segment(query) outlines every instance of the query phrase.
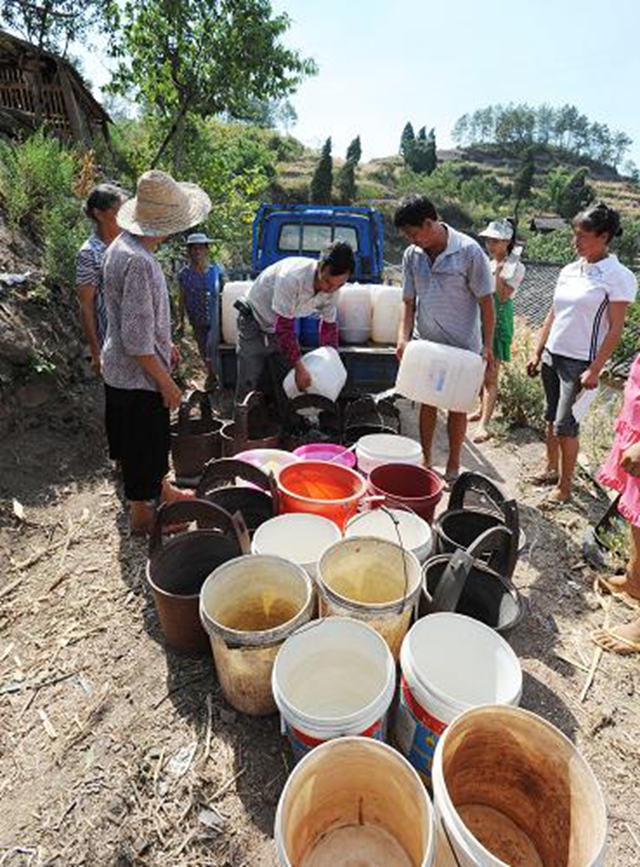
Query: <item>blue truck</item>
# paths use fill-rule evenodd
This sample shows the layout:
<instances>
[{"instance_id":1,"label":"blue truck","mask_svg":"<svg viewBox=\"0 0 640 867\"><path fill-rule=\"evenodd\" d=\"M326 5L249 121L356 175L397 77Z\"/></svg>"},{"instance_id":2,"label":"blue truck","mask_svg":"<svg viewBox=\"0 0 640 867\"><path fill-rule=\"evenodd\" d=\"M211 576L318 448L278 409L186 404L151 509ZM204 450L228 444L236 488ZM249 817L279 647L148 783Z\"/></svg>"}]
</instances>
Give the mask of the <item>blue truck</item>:
<instances>
[{"instance_id":1,"label":"blue truck","mask_svg":"<svg viewBox=\"0 0 640 867\"><path fill-rule=\"evenodd\" d=\"M306 256L315 259L327 245L337 240L346 241L352 246L356 260L355 282L374 284L382 282L384 266L384 227L382 215L375 208L355 206L297 204L293 205L261 204L253 221L251 277L255 278L263 269L289 256ZM356 391L379 391L390 387L395 381L397 366L394 348L381 346L341 346L340 353L349 375L349 385ZM235 347L222 345L220 349L223 383L228 386L235 383ZM306 338L304 326L299 338L303 347L312 345Z\"/></svg>"},{"instance_id":2,"label":"blue truck","mask_svg":"<svg viewBox=\"0 0 640 867\"><path fill-rule=\"evenodd\" d=\"M346 206L292 205L262 204L253 220L252 243L252 277L256 276L267 267L289 256L306 256L314 258L333 241L343 241L349 243L354 251L356 262L356 269L353 279L361 283L381 283L383 275L383 256L384 236L383 219L379 212L369 207Z\"/></svg>"}]
</instances>

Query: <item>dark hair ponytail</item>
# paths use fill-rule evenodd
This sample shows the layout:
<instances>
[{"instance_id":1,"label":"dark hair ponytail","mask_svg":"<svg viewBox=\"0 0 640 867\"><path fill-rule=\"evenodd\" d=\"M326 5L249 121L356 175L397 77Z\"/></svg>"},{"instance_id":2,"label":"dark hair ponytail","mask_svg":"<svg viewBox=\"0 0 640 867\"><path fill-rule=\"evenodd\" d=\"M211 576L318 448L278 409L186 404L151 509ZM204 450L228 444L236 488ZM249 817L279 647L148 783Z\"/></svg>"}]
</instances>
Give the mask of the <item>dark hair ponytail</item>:
<instances>
[{"instance_id":1,"label":"dark hair ponytail","mask_svg":"<svg viewBox=\"0 0 640 867\"><path fill-rule=\"evenodd\" d=\"M511 254L516 246L517 240L516 233L517 235L517 224L514 218L506 217L505 220L513 229L513 233L507 247L507 253Z\"/></svg>"},{"instance_id":2,"label":"dark hair ponytail","mask_svg":"<svg viewBox=\"0 0 640 867\"><path fill-rule=\"evenodd\" d=\"M606 234L609 242L623 234L620 222L620 213L612 208L602 201L588 206L573 219L572 224L574 227L581 226L588 232L592 232L599 235Z\"/></svg>"}]
</instances>

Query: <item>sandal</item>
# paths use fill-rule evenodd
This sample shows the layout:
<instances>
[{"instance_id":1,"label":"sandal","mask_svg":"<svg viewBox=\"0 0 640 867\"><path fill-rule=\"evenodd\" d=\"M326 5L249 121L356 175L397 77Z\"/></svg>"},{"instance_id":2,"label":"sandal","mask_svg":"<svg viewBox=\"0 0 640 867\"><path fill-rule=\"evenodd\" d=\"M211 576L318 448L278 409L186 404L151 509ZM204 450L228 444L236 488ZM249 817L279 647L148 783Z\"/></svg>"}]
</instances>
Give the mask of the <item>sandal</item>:
<instances>
[{"instance_id":1,"label":"sandal","mask_svg":"<svg viewBox=\"0 0 640 867\"><path fill-rule=\"evenodd\" d=\"M609 581L605 578L601 576L597 576L597 583L604 589L614 598L622 602L630 608L636 610L640 609L640 599L633 596L623 589Z\"/></svg>"},{"instance_id":2,"label":"sandal","mask_svg":"<svg viewBox=\"0 0 640 867\"><path fill-rule=\"evenodd\" d=\"M616 653L620 655L629 655L635 653L640 653L640 643L639 643L620 635L613 630L603 628L591 635L592 641L599 647L610 652ZM616 642L621 646L617 648L608 646L606 642L609 640Z\"/></svg>"},{"instance_id":3,"label":"sandal","mask_svg":"<svg viewBox=\"0 0 640 867\"><path fill-rule=\"evenodd\" d=\"M557 471L553 471L545 470L531 476L528 478L529 483L535 486L547 486L556 485L559 480L559 475Z\"/></svg>"}]
</instances>

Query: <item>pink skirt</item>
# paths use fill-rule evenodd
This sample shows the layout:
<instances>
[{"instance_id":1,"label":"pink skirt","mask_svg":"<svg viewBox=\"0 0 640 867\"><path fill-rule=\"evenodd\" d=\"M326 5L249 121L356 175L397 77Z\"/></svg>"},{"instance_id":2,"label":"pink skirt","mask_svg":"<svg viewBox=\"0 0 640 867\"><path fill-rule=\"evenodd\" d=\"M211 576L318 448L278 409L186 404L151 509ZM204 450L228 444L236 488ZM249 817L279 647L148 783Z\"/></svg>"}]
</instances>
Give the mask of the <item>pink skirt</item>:
<instances>
[{"instance_id":1,"label":"pink skirt","mask_svg":"<svg viewBox=\"0 0 640 867\"><path fill-rule=\"evenodd\" d=\"M598 482L619 492L621 496L618 506L619 513L629 522L635 526L640 527L640 478L632 476L622 469L620 465L624 452L630 447L640 441L640 433L620 418L615 425L615 436L611 451L607 460L597 475Z\"/></svg>"}]
</instances>

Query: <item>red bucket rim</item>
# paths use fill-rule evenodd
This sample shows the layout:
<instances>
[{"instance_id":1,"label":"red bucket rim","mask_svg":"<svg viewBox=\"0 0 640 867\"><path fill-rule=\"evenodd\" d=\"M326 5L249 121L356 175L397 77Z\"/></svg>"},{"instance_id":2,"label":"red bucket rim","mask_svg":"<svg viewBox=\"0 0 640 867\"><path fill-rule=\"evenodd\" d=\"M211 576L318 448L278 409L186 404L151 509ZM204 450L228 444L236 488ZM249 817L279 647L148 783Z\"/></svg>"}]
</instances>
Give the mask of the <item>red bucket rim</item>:
<instances>
[{"instance_id":1,"label":"red bucket rim","mask_svg":"<svg viewBox=\"0 0 640 867\"><path fill-rule=\"evenodd\" d=\"M291 464L282 469L278 475L277 484L283 494L303 502L312 503L333 504L337 505L359 500L366 495L367 489L366 482L358 472L342 464L324 461L301 461L297 463ZM338 473L345 473L357 482L360 489L349 496L338 499L320 499L304 496L288 489L284 483L285 477L293 472L315 468L321 469L328 467Z\"/></svg>"}]
</instances>

